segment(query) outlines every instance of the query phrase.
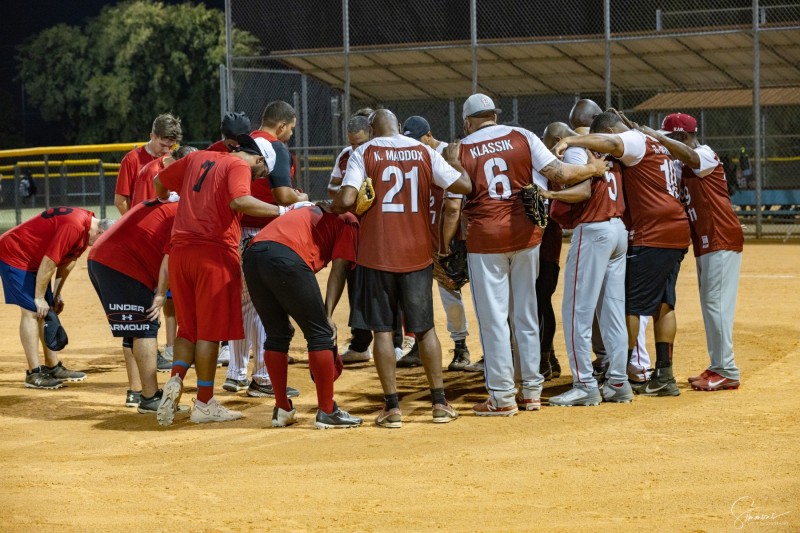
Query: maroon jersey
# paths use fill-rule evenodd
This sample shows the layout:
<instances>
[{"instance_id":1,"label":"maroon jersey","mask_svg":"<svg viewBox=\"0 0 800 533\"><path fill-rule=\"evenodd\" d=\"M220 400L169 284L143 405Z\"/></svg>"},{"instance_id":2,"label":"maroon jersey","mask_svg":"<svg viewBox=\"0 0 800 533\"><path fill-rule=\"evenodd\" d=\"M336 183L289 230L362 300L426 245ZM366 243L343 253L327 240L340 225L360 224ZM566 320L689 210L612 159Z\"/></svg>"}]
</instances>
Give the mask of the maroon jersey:
<instances>
[{"instance_id":1,"label":"maroon jersey","mask_svg":"<svg viewBox=\"0 0 800 533\"><path fill-rule=\"evenodd\" d=\"M540 244L542 231L526 217L520 197L522 187L535 181L541 188L547 188L545 178L532 175L552 162L555 158L534 134L522 128L495 125L480 129L461 140L459 157L461 164L470 176L473 188L463 210L467 223L467 250L472 253L501 253L523 249Z\"/></svg>"},{"instance_id":2,"label":"maroon jersey","mask_svg":"<svg viewBox=\"0 0 800 533\"><path fill-rule=\"evenodd\" d=\"M156 159L156 157L149 154L144 145L134 149L126 154L121 162L115 189L115 194L123 196L130 197L132 193L133 184L142 167Z\"/></svg>"},{"instance_id":3,"label":"maroon jersey","mask_svg":"<svg viewBox=\"0 0 800 533\"><path fill-rule=\"evenodd\" d=\"M47 256L58 266L63 266L77 259L88 247L89 233L94 213L81 208L65 207L54 207L43 212L39 215L5 232L0 238L0 260L15 268L27 271L37 271L43 258Z\"/></svg>"},{"instance_id":4,"label":"maroon jersey","mask_svg":"<svg viewBox=\"0 0 800 533\"><path fill-rule=\"evenodd\" d=\"M312 271L318 272L334 259L343 259L352 263L356 262L359 223L355 216L349 213L337 215L326 212L317 206L291 210L254 236L252 242L270 241L283 244L299 255Z\"/></svg>"},{"instance_id":5,"label":"maroon jersey","mask_svg":"<svg viewBox=\"0 0 800 533\"><path fill-rule=\"evenodd\" d=\"M147 200L136 205L108 230L98 238L88 256L89 260L95 261L135 279L152 290L157 287L160 268L164 255L169 252L170 236L178 207L178 203L162 203L157 200Z\"/></svg>"},{"instance_id":6,"label":"maroon jersey","mask_svg":"<svg viewBox=\"0 0 800 533\"><path fill-rule=\"evenodd\" d=\"M624 153L620 160L623 166L622 171L624 191L626 200L627 217L630 221L630 231L629 240L632 246L645 246L661 248L680 249L687 248L690 241L690 231L687 215L679 199L678 188L673 163L666 148L655 139L635 130L630 130L618 135L624 143Z\"/></svg>"},{"instance_id":7,"label":"maroon jersey","mask_svg":"<svg viewBox=\"0 0 800 533\"><path fill-rule=\"evenodd\" d=\"M181 198L172 234L172 245L208 244L235 249L239 246L241 232L240 213L231 209L229 203L236 198L249 195L252 173L249 165L237 156L216 152L199 151L190 153L160 172L159 179L164 186L179 193Z\"/></svg>"},{"instance_id":8,"label":"maroon jersey","mask_svg":"<svg viewBox=\"0 0 800 533\"><path fill-rule=\"evenodd\" d=\"M375 193L375 199L372 206L362 217L358 246L357 263L368 268L397 273L418 271L428 266L432 263L429 211L431 189L434 184L445 189L459 178L459 173L444 161L441 155L416 140L398 134L392 136L378 137L362 145L351 155L342 185L354 187L358 190L366 177L371 177Z\"/></svg>"},{"instance_id":9,"label":"maroon jersey","mask_svg":"<svg viewBox=\"0 0 800 533\"><path fill-rule=\"evenodd\" d=\"M696 147L695 151L700 157L700 168L691 170L686 164L682 166L681 180L685 205L690 225L693 246L695 257L714 251L725 250L741 252L743 248L743 232L739 221L732 209L723 167L715 153L706 145Z\"/></svg>"}]
</instances>

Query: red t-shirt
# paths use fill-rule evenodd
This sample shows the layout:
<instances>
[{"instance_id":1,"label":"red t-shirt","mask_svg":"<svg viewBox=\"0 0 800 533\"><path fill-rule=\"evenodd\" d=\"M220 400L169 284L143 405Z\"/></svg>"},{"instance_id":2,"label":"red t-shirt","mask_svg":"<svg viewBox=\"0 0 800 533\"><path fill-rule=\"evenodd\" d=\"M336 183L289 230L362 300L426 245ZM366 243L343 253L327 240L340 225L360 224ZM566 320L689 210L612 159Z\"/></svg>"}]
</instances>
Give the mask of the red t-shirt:
<instances>
[{"instance_id":1,"label":"red t-shirt","mask_svg":"<svg viewBox=\"0 0 800 533\"><path fill-rule=\"evenodd\" d=\"M398 134L393 136L378 137L360 146L350 157L342 185L359 189L366 177L371 177L376 197L371 208L361 217L361 228L358 245L357 264L377 270L400 273L418 271L432 264L429 210L431 191L434 184L446 189L459 178L459 173L444 161L441 155L416 140Z\"/></svg>"},{"instance_id":2,"label":"red t-shirt","mask_svg":"<svg viewBox=\"0 0 800 533\"><path fill-rule=\"evenodd\" d=\"M624 143L624 153L620 160L623 166L622 173L626 207L626 218L630 219L629 238L631 245L673 249L687 248L690 241L690 230L687 215L679 199L678 187L673 164L667 149L656 140L636 130L630 130L618 135Z\"/></svg>"},{"instance_id":3,"label":"red t-shirt","mask_svg":"<svg viewBox=\"0 0 800 533\"><path fill-rule=\"evenodd\" d=\"M160 267L164 255L169 253L170 237L179 203L162 203L157 200L148 200L136 205L108 230L99 237L89 253L88 258L137 280L152 290L157 288Z\"/></svg>"},{"instance_id":4,"label":"red t-shirt","mask_svg":"<svg viewBox=\"0 0 800 533\"><path fill-rule=\"evenodd\" d=\"M467 223L467 250L472 253L501 253L519 250L537 245L541 240L541 230L526 217L519 195L522 187L535 181L542 189L547 187L546 180L540 176L534 176L534 170L538 171L556 159L534 134L522 128L500 125L493 125L476 131L462 140L460 146L460 162L471 178L473 189L463 210Z\"/></svg>"},{"instance_id":5,"label":"red t-shirt","mask_svg":"<svg viewBox=\"0 0 800 533\"><path fill-rule=\"evenodd\" d=\"M155 198L156 194L153 178L164 169L164 158L169 156L165 155L154 160L142 167L132 185L129 207L132 207L146 200Z\"/></svg>"},{"instance_id":6,"label":"red t-shirt","mask_svg":"<svg viewBox=\"0 0 800 533\"><path fill-rule=\"evenodd\" d=\"M732 208L723 167L715 153L707 145L701 145L694 150L700 157L700 167L694 170L683 164L681 174L685 205L690 224L693 247L695 256L700 256L713 251L725 250L741 252L743 248L743 232L739 221Z\"/></svg>"},{"instance_id":7,"label":"red t-shirt","mask_svg":"<svg viewBox=\"0 0 800 533\"><path fill-rule=\"evenodd\" d=\"M224 141L221 140L214 143L205 149L208 151L212 151L224 153L231 153Z\"/></svg>"},{"instance_id":8,"label":"red t-shirt","mask_svg":"<svg viewBox=\"0 0 800 533\"><path fill-rule=\"evenodd\" d=\"M178 203L178 210L172 233L172 245L208 244L236 249L239 244L241 232L240 213L231 209L229 203L236 198L250 195L252 173L249 165L237 156L216 152L199 151L190 153L160 172L159 179L164 186L179 193L181 199Z\"/></svg>"},{"instance_id":9,"label":"red t-shirt","mask_svg":"<svg viewBox=\"0 0 800 533\"><path fill-rule=\"evenodd\" d=\"M115 189L115 194L123 196L130 197L132 193L134 183L142 167L157 158L149 154L143 145L127 153L121 162Z\"/></svg>"},{"instance_id":10,"label":"red t-shirt","mask_svg":"<svg viewBox=\"0 0 800 533\"><path fill-rule=\"evenodd\" d=\"M349 213L338 215L326 212L318 207L305 207L290 211L284 215L275 219L273 223L261 230L253 239L253 243L267 241L280 243L290 248L301 257L306 264L316 273L323 269L326 265L335 259L343 259L352 263L356 261L359 224L355 216Z\"/></svg>"},{"instance_id":11,"label":"red t-shirt","mask_svg":"<svg viewBox=\"0 0 800 533\"><path fill-rule=\"evenodd\" d=\"M93 212L73 207L54 207L7 231L0 238L0 260L15 268L27 271L38 271L43 257L47 256L58 266L63 266L77 259L87 248Z\"/></svg>"}]
</instances>

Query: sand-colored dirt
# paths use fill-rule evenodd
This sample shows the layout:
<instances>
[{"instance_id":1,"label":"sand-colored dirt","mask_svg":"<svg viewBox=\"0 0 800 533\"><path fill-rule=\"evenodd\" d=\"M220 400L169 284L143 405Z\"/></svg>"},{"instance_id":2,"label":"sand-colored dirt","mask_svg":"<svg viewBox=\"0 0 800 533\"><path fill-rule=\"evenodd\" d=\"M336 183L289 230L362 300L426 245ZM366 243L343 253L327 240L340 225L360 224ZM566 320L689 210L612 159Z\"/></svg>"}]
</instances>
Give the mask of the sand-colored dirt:
<instances>
[{"instance_id":1,"label":"sand-colored dirt","mask_svg":"<svg viewBox=\"0 0 800 533\"><path fill-rule=\"evenodd\" d=\"M603 404L593 408L545 408L506 419L475 418L470 406L486 397L481 374L445 373L448 396L463 416L452 424L432 425L423 370L398 370L405 427L389 431L370 424L383 398L373 364L350 365L336 385L339 404L370 422L357 429L341 431L314 430L315 397L301 338L296 338L291 353L301 361L290 368L290 384L303 391L295 403L302 422L285 430L269 428L273 401L226 393L218 387L218 399L244 413L243 421L198 426L181 417L173 427L160 428L153 418L123 407L126 379L119 346L109 333L82 260L66 284L63 321L71 340L62 357L68 367L87 371L90 379L52 392L23 388L25 361L18 338L18 307L0 305L0 472L0 530L29 531L55 527L81 531L312 531L565 531L569 530L660 531L800 530L800 329L796 317L800 290L800 246L748 243L744 253L735 331L736 357L744 376L740 390L713 394L690 391L685 378L702 370L707 362L694 259L687 257L679 281L675 367L682 393L678 398L638 398L630 405ZM482 355L470 299L470 347L474 360ZM566 389L571 380L568 374L545 385L545 399ZM437 301L437 330L445 348L452 348ZM347 298L336 312L341 331L346 332ZM567 367L561 329L556 336L556 352ZM184 403L194 395L195 376L190 371ZM560 307L560 286L554 301Z\"/></svg>"}]
</instances>

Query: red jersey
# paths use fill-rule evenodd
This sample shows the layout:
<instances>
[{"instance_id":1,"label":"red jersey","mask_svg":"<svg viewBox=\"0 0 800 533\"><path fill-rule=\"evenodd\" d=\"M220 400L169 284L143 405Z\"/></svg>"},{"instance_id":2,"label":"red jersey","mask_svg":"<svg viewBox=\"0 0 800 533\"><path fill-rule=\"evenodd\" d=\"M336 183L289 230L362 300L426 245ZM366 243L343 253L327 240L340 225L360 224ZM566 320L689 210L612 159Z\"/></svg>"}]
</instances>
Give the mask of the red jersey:
<instances>
[{"instance_id":1,"label":"red jersey","mask_svg":"<svg viewBox=\"0 0 800 533\"><path fill-rule=\"evenodd\" d=\"M612 168L606 172L605 177L591 177L591 197L586 201L572 204L556 200L552 201L550 212L551 218L557 221L563 229L574 229L578 224L605 221L615 218L622 217L625 212L625 202L622 190L622 168L618 161L607 156L606 160L612 163ZM565 163L582 165L588 163L588 155L584 148L571 147L566 150L564 156Z\"/></svg>"},{"instance_id":2,"label":"red jersey","mask_svg":"<svg viewBox=\"0 0 800 533\"><path fill-rule=\"evenodd\" d=\"M34 272L39 269L42 259L46 256L59 266L63 266L77 259L88 247L89 234L93 212L84 209L71 207L54 207L7 231L0 238L0 260L17 269Z\"/></svg>"},{"instance_id":3,"label":"red jersey","mask_svg":"<svg viewBox=\"0 0 800 533\"><path fill-rule=\"evenodd\" d=\"M624 191L626 199L627 217L630 221L629 238L631 245L673 249L687 248L690 241L690 231L687 215L679 199L677 182L671 158L667 149L655 139L635 130L630 130L618 135L624 143L624 153L621 159Z\"/></svg>"},{"instance_id":4,"label":"red jersey","mask_svg":"<svg viewBox=\"0 0 800 533\"><path fill-rule=\"evenodd\" d=\"M132 197L133 185L142 167L157 158L148 153L144 144L127 153L122 160L118 174L115 190L115 194L128 197Z\"/></svg>"},{"instance_id":5,"label":"red jersey","mask_svg":"<svg viewBox=\"0 0 800 533\"><path fill-rule=\"evenodd\" d=\"M156 194L153 178L164 169L164 158L169 156L165 155L154 160L142 167L132 185L129 207L132 207L146 200L155 198Z\"/></svg>"},{"instance_id":6,"label":"red jersey","mask_svg":"<svg viewBox=\"0 0 800 533\"><path fill-rule=\"evenodd\" d=\"M392 136L378 137L360 146L350 157L342 185L354 187L358 190L366 177L371 177L375 193L375 199L371 208L362 216L357 259L357 264L377 270L401 273L421 270L432 264L429 208L432 185L447 188L459 178L459 173L448 164L441 155L414 139L397 134Z\"/></svg>"},{"instance_id":7,"label":"red jersey","mask_svg":"<svg viewBox=\"0 0 800 533\"><path fill-rule=\"evenodd\" d=\"M352 263L356 262L359 223L355 216L349 213L338 215L326 212L318 207L308 207L291 210L254 236L252 242L270 241L280 243L290 248L302 258L312 271L318 272L334 259L343 259Z\"/></svg>"},{"instance_id":8,"label":"red jersey","mask_svg":"<svg viewBox=\"0 0 800 533\"><path fill-rule=\"evenodd\" d=\"M221 140L214 143L205 149L208 151L212 151L224 153L230 153L228 146Z\"/></svg>"},{"instance_id":9,"label":"red jersey","mask_svg":"<svg viewBox=\"0 0 800 533\"><path fill-rule=\"evenodd\" d=\"M88 258L137 280L152 290L157 288L160 267L165 254L169 253L170 237L178 207L178 202L162 203L157 200L148 200L136 205L108 230L99 237L89 253Z\"/></svg>"},{"instance_id":10,"label":"red jersey","mask_svg":"<svg viewBox=\"0 0 800 533\"><path fill-rule=\"evenodd\" d=\"M725 250L741 252L743 248L743 233L739 220L732 208L723 167L715 153L707 145L701 145L694 150L700 157L700 167L694 170L683 164L681 173L684 201L691 229L691 235L695 257L714 251Z\"/></svg>"},{"instance_id":11,"label":"red jersey","mask_svg":"<svg viewBox=\"0 0 800 533\"><path fill-rule=\"evenodd\" d=\"M533 133L522 128L500 125L493 125L474 132L461 141L459 158L461 163L471 178L473 189L463 210L467 223L467 250L472 253L501 253L523 249L540 244L542 231L526 217L520 197L521 187L534 182L544 189L548 185L543 177L532 175L553 161L555 157Z\"/></svg>"},{"instance_id":12,"label":"red jersey","mask_svg":"<svg viewBox=\"0 0 800 533\"><path fill-rule=\"evenodd\" d=\"M237 156L216 152L199 151L190 153L160 172L159 179L164 186L179 193L181 200L178 204L178 210L172 233L172 245L208 244L236 249L239 244L241 232L240 220L241 214L231 209L229 203L236 198L250 195L252 173L249 165Z\"/></svg>"}]
</instances>

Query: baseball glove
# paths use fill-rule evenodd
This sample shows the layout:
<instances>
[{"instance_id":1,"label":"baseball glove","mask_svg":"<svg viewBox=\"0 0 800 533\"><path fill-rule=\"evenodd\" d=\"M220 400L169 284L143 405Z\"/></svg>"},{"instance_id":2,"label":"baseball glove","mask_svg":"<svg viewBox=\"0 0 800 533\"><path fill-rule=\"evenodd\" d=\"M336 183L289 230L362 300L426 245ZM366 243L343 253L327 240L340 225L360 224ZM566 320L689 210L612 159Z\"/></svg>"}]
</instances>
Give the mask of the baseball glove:
<instances>
[{"instance_id":1,"label":"baseball glove","mask_svg":"<svg viewBox=\"0 0 800 533\"><path fill-rule=\"evenodd\" d=\"M367 177L362 183L358 195L354 211L356 215L361 216L371 207L375 197L375 194L371 178Z\"/></svg>"},{"instance_id":2,"label":"baseball glove","mask_svg":"<svg viewBox=\"0 0 800 533\"><path fill-rule=\"evenodd\" d=\"M548 221L548 210L547 205L540 195L539 188L534 184L528 184L523 187L521 191L521 198L526 216L535 224L542 228L546 228Z\"/></svg>"},{"instance_id":3,"label":"baseball glove","mask_svg":"<svg viewBox=\"0 0 800 533\"><path fill-rule=\"evenodd\" d=\"M467 265L467 258L466 241L462 240L454 240L450 245L451 253L445 256L434 255L433 270L433 277L443 285L450 290L459 290L463 285L469 281Z\"/></svg>"}]
</instances>

